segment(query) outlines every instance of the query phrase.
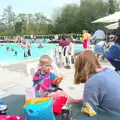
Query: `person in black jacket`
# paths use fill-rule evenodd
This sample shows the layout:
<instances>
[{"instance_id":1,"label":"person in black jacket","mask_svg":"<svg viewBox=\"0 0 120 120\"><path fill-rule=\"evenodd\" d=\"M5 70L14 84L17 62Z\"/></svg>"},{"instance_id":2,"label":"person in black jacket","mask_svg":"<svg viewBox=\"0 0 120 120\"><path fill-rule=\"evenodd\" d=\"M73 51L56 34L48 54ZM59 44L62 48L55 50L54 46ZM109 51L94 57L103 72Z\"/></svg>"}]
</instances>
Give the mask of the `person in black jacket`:
<instances>
[{"instance_id":1,"label":"person in black jacket","mask_svg":"<svg viewBox=\"0 0 120 120\"><path fill-rule=\"evenodd\" d=\"M118 27L116 33L116 43L120 45L120 18L118 22Z\"/></svg>"}]
</instances>

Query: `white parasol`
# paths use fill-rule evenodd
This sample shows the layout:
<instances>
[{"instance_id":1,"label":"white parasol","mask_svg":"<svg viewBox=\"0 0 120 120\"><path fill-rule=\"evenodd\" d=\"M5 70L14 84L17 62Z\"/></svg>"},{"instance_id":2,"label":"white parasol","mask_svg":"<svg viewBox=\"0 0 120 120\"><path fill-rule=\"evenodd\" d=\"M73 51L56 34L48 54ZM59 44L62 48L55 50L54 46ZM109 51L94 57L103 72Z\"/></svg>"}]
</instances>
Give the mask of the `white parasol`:
<instances>
[{"instance_id":1,"label":"white parasol","mask_svg":"<svg viewBox=\"0 0 120 120\"><path fill-rule=\"evenodd\" d=\"M103 22L104 23L117 22L120 18L120 10L119 12L115 12L115 13L102 18L96 20L91 23L99 23Z\"/></svg>"},{"instance_id":2,"label":"white parasol","mask_svg":"<svg viewBox=\"0 0 120 120\"><path fill-rule=\"evenodd\" d=\"M117 29L118 25L118 23L115 23L105 26L106 28L111 29Z\"/></svg>"}]
</instances>

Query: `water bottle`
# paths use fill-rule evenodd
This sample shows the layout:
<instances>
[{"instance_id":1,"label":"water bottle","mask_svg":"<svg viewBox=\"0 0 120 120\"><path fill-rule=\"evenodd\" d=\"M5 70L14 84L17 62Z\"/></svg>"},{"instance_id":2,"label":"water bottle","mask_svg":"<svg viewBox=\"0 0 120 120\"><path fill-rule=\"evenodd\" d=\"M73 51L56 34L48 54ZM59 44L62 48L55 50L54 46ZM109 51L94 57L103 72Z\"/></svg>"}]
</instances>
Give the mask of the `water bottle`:
<instances>
[{"instance_id":1,"label":"water bottle","mask_svg":"<svg viewBox=\"0 0 120 120\"><path fill-rule=\"evenodd\" d=\"M72 106L70 105L66 105L68 104L64 105L62 108L62 111L61 120L72 120Z\"/></svg>"},{"instance_id":2,"label":"water bottle","mask_svg":"<svg viewBox=\"0 0 120 120\"><path fill-rule=\"evenodd\" d=\"M8 108L7 105L6 106L2 100L0 100L0 115L6 115L7 113Z\"/></svg>"},{"instance_id":3,"label":"water bottle","mask_svg":"<svg viewBox=\"0 0 120 120\"><path fill-rule=\"evenodd\" d=\"M0 98L0 105L3 105L4 103Z\"/></svg>"}]
</instances>

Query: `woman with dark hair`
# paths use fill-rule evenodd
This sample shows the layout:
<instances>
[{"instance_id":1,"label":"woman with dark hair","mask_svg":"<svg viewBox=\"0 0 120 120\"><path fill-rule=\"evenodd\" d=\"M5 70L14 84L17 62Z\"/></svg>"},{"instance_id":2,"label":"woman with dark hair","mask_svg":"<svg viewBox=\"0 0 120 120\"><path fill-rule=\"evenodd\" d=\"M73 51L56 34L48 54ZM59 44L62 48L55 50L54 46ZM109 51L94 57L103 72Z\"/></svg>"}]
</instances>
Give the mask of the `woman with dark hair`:
<instances>
[{"instance_id":1,"label":"woman with dark hair","mask_svg":"<svg viewBox=\"0 0 120 120\"><path fill-rule=\"evenodd\" d=\"M77 57L75 64L75 68L74 81L75 84L85 83L85 85L83 97L83 105L82 112L84 112L86 113L85 109L91 110L90 108L92 108L92 112L93 114L91 115L95 115L97 110L97 109L101 109L107 112L109 112L116 115L120 115L120 75L116 72L113 70L109 68L105 68L101 67L95 55L92 51L88 50L86 50L83 52L78 56ZM92 107L87 107L90 106Z\"/></svg>"},{"instance_id":2,"label":"woman with dark hair","mask_svg":"<svg viewBox=\"0 0 120 120\"><path fill-rule=\"evenodd\" d=\"M65 34L64 36L63 34L62 38L59 43L59 46L62 46L63 49L65 46L69 46L70 45L70 41L67 39L66 38Z\"/></svg>"}]
</instances>

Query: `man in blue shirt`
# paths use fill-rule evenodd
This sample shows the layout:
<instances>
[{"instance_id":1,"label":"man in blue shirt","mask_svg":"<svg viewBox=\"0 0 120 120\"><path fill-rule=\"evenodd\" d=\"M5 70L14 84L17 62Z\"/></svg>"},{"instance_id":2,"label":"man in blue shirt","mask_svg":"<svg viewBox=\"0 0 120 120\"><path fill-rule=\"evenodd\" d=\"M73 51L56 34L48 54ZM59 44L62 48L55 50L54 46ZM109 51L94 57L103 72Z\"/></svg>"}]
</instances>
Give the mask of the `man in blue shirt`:
<instances>
[{"instance_id":1,"label":"man in blue shirt","mask_svg":"<svg viewBox=\"0 0 120 120\"><path fill-rule=\"evenodd\" d=\"M119 25L116 32L116 42L115 40L116 44L111 47L105 54L105 56L115 69L115 71L118 71L119 73L120 69L120 20L119 18L118 25Z\"/></svg>"}]
</instances>

